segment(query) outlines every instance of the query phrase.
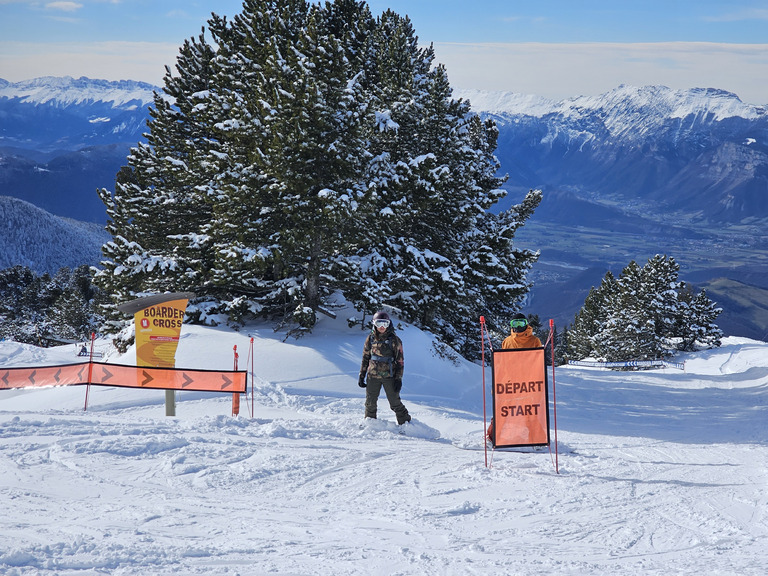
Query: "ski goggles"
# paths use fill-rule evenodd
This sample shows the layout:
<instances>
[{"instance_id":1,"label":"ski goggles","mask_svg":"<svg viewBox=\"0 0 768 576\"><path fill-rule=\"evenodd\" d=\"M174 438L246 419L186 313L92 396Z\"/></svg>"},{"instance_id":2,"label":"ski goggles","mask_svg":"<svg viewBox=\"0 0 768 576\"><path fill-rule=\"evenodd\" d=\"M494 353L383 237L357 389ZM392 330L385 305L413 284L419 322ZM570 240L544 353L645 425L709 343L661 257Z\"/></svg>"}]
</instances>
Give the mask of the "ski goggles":
<instances>
[{"instance_id":1,"label":"ski goggles","mask_svg":"<svg viewBox=\"0 0 768 576\"><path fill-rule=\"evenodd\" d=\"M514 319L510 321L510 326L513 328L523 328L527 326L529 322L525 319Z\"/></svg>"},{"instance_id":2,"label":"ski goggles","mask_svg":"<svg viewBox=\"0 0 768 576\"><path fill-rule=\"evenodd\" d=\"M389 327L390 323L390 320L382 319L378 319L372 322L376 328L385 328Z\"/></svg>"}]
</instances>

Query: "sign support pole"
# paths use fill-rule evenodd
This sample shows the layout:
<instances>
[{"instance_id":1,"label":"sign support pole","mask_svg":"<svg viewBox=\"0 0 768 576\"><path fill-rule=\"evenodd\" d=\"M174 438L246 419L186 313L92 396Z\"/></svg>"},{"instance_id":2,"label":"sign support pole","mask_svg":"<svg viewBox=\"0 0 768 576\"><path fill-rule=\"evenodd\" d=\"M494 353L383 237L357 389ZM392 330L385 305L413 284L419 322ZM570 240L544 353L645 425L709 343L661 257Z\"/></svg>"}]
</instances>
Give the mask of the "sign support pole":
<instances>
[{"instance_id":1,"label":"sign support pole","mask_svg":"<svg viewBox=\"0 0 768 576\"><path fill-rule=\"evenodd\" d=\"M175 391L170 389L165 389L165 415L168 417L172 417L176 416Z\"/></svg>"},{"instance_id":2,"label":"sign support pole","mask_svg":"<svg viewBox=\"0 0 768 576\"><path fill-rule=\"evenodd\" d=\"M485 371L485 320L484 316L480 316L481 342L481 356L482 378L483 408L483 440L485 456L485 467L488 468L487 441L486 437L487 431L486 404Z\"/></svg>"}]
</instances>

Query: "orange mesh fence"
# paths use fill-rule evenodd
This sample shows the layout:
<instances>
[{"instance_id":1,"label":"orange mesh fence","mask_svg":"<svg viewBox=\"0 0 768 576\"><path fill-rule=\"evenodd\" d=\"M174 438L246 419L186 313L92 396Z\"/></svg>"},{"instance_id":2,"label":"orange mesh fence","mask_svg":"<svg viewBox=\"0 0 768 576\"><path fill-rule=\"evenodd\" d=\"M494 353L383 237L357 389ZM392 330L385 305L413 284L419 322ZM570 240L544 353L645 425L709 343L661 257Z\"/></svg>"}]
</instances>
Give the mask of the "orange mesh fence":
<instances>
[{"instance_id":1,"label":"orange mesh fence","mask_svg":"<svg viewBox=\"0 0 768 576\"><path fill-rule=\"evenodd\" d=\"M240 393L245 393L247 388L246 371L227 371L142 367L92 362L54 366L14 368L0 368L0 389L36 388L58 386L83 385L87 384L116 387Z\"/></svg>"}]
</instances>

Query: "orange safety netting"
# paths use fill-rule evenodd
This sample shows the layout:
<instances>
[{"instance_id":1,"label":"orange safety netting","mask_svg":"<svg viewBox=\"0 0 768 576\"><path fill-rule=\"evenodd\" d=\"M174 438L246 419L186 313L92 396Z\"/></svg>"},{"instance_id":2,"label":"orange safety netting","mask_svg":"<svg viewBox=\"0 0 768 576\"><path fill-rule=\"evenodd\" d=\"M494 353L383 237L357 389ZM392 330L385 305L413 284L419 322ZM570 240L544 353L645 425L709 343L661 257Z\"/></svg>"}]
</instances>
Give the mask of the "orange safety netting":
<instances>
[{"instance_id":1,"label":"orange safety netting","mask_svg":"<svg viewBox=\"0 0 768 576\"><path fill-rule=\"evenodd\" d=\"M238 393L245 393L247 388L246 371L227 371L142 367L92 362L81 363L55 366L13 368L0 368L0 389L34 388L91 384L100 386L219 392Z\"/></svg>"}]
</instances>

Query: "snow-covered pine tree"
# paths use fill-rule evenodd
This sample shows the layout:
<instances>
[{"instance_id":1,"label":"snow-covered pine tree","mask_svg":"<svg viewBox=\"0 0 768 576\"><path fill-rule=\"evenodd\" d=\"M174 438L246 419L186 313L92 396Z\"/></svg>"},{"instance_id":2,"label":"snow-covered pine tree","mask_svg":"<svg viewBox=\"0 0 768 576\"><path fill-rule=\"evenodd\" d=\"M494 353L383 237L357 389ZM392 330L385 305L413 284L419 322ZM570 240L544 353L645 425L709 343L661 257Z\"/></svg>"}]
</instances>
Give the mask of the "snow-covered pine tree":
<instances>
[{"instance_id":1,"label":"snow-covered pine tree","mask_svg":"<svg viewBox=\"0 0 768 576\"><path fill-rule=\"evenodd\" d=\"M282 214L281 184L276 174L270 173L270 151L282 137L274 127L287 113L286 103L291 97L291 73L285 56L292 54L302 37L308 10L308 3L301 1L247 0L243 5L243 11L230 22L215 16L209 23L217 49L214 78L207 102L211 117L210 126L218 144L210 161L219 165L219 174L210 181L207 197L212 209L211 222L204 228L210 243L213 262L210 271L210 287L204 294L219 303L208 312L221 312L236 322L248 314L287 315L296 307L292 304L301 296L300 281L282 256L279 232L289 226Z\"/></svg>"},{"instance_id":2,"label":"snow-covered pine tree","mask_svg":"<svg viewBox=\"0 0 768 576\"><path fill-rule=\"evenodd\" d=\"M33 342L20 326L33 311L38 308L36 299L29 287L34 284L34 289L39 289L39 284L36 274L26 266L17 265L0 271L0 339L11 339L21 342Z\"/></svg>"},{"instance_id":3,"label":"snow-covered pine tree","mask_svg":"<svg viewBox=\"0 0 768 576\"><path fill-rule=\"evenodd\" d=\"M114 194L103 188L99 194L106 207L108 217L107 230L113 238L102 249L105 259L95 281L103 292L110 295L112 302L104 307L107 320L105 330L117 332L127 320L115 309L116 305L130 300L143 293L190 290L204 282L200 273L209 267L205 236L200 235L201 227L210 220L210 212L200 193L218 168L205 162L212 141L203 116L202 123L194 117L200 113L197 102L208 89L213 52L201 35L199 39L186 41L178 55L175 77L168 68L165 78L165 95L155 94L146 143L140 143L131 151L127 165L117 175Z\"/></svg>"},{"instance_id":4,"label":"snow-covered pine tree","mask_svg":"<svg viewBox=\"0 0 768 576\"><path fill-rule=\"evenodd\" d=\"M649 316L653 324L653 334L656 340L655 347L660 355L673 347L670 338L673 334L680 311L679 293L683 286L679 279L679 266L674 258L657 254L648 260L646 264L642 267L640 285L637 293L643 307Z\"/></svg>"},{"instance_id":5,"label":"snow-covered pine tree","mask_svg":"<svg viewBox=\"0 0 768 576\"><path fill-rule=\"evenodd\" d=\"M465 338L472 333L471 328L475 326L480 315L485 317L489 331L501 340L508 335L510 318L513 312L518 309L531 286L526 276L538 257L538 252L514 247L514 234L531 216L543 197L540 190L531 190L519 205L512 206L509 210L496 214L485 211L478 214L474 230L470 230L465 236L462 261L464 278L469 298L468 310L463 318L454 318L455 325Z\"/></svg>"},{"instance_id":6,"label":"snow-covered pine tree","mask_svg":"<svg viewBox=\"0 0 768 576\"><path fill-rule=\"evenodd\" d=\"M633 260L624 270L617 281L609 271L598 289L592 288L569 331L567 349L568 357L578 359L593 356L608 360L657 359L668 355L674 350L693 350L695 345L719 346L722 333L714 321L721 311L703 292L695 295L692 287L678 280L679 266L672 257L655 255L642 268Z\"/></svg>"},{"instance_id":7,"label":"snow-covered pine tree","mask_svg":"<svg viewBox=\"0 0 768 576\"><path fill-rule=\"evenodd\" d=\"M83 265L71 270L67 268L61 268L51 280L51 284L55 287L55 298L46 314L46 318L51 327L51 331L61 338L76 340L87 340L92 332L102 321L98 314L97 308L103 301L102 293L92 284L92 272L89 266Z\"/></svg>"},{"instance_id":8,"label":"snow-covered pine tree","mask_svg":"<svg viewBox=\"0 0 768 576\"><path fill-rule=\"evenodd\" d=\"M366 106L364 97L340 43L327 29L323 10L313 7L308 17L304 35L289 56L287 69L292 71L285 83L291 89L285 103L285 112L269 124L272 146L265 152L265 170L277 183L272 188L284 224L272 233L280 247L280 259L301 286L300 297L296 298L297 310L317 310L328 293L337 284L335 278L328 276L330 261L345 253L349 244L355 244L358 231L357 205L364 200L365 186L360 177L368 160L363 128Z\"/></svg>"},{"instance_id":9,"label":"snow-covered pine tree","mask_svg":"<svg viewBox=\"0 0 768 576\"><path fill-rule=\"evenodd\" d=\"M494 156L497 133L494 124L481 121L466 102L453 100L446 72L443 66L433 66L433 48L420 48L409 19L388 11L381 16L373 39L378 47L375 69L367 74L381 79L372 92L375 120L370 138L372 197L366 229L371 235L356 253L363 278L353 297L368 312L384 304L397 310L406 318L439 334L465 354L476 342L474 334L479 316L485 313L490 325L497 326L516 308L529 287L524 277L537 256L534 252L514 249L512 242L515 230L529 217L542 198L540 192L532 192L520 206L498 216L486 212L505 194L500 188L504 180L497 177L498 163Z\"/></svg>"},{"instance_id":10,"label":"snow-covered pine tree","mask_svg":"<svg viewBox=\"0 0 768 576\"><path fill-rule=\"evenodd\" d=\"M287 317L309 326L326 295L340 289L364 312L385 304L399 310L404 318L437 332L461 349L464 337L473 339L477 317L485 312L491 319L507 317L528 289L524 276L537 254L513 249L512 236L540 201L540 193L531 193L522 205L496 217L486 211L504 195L494 155L497 133L492 122L481 122L466 102L453 101L445 69L433 66L433 48L420 48L409 20L389 11L374 20L365 2L338 0L320 6L300 0L245 0L242 13L229 22L214 15L208 22L215 49L202 36L183 45L174 76L166 75L166 97L156 97L147 144L135 147L113 195L103 190L113 240L103 249L107 257L99 284L119 302L145 291L190 290L214 304L193 303L190 310L226 313L234 321L249 313Z\"/></svg>"},{"instance_id":11,"label":"snow-covered pine tree","mask_svg":"<svg viewBox=\"0 0 768 576\"><path fill-rule=\"evenodd\" d=\"M26 267L17 266L0 271L0 339L12 339L16 341L44 346L50 338L85 339L99 326L102 320L96 312L96 306L100 301L100 295L92 284L90 267L84 265L73 270L63 267L52 277L48 274L38 275Z\"/></svg>"},{"instance_id":12,"label":"snow-covered pine tree","mask_svg":"<svg viewBox=\"0 0 768 576\"><path fill-rule=\"evenodd\" d=\"M592 287L589 292L581 309L577 312L574 321L567 334L566 343L566 356L570 359L580 360L596 354L595 338L599 335L605 325L608 318L608 312L607 301L609 296L618 292L617 280L609 270L605 275L599 287Z\"/></svg>"},{"instance_id":13,"label":"snow-covered pine tree","mask_svg":"<svg viewBox=\"0 0 768 576\"><path fill-rule=\"evenodd\" d=\"M705 289L695 294L690 286L686 284L681 292L681 304L676 325L676 330L673 334L677 342L676 349L683 351L693 351L697 345L707 347L720 347L723 333L714 321L723 310L707 297Z\"/></svg>"},{"instance_id":14,"label":"snow-covered pine tree","mask_svg":"<svg viewBox=\"0 0 768 576\"><path fill-rule=\"evenodd\" d=\"M658 358L661 351L655 336L653 318L646 304L646 295L641 292L644 288L642 268L633 260L624 268L617 281L618 291L608 295L606 300L607 318L601 331L595 338L595 350L599 358L606 361L645 360Z\"/></svg>"}]
</instances>

